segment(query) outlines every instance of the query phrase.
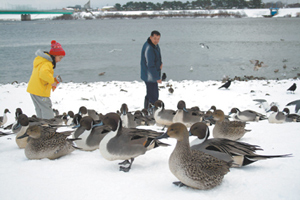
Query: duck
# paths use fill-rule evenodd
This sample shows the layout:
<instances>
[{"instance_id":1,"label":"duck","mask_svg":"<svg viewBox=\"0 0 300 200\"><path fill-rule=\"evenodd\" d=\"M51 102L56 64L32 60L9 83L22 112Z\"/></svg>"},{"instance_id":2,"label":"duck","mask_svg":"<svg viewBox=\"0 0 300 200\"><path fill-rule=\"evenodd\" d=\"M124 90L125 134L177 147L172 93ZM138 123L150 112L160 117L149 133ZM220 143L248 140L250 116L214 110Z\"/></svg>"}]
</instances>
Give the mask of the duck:
<instances>
[{"instance_id":1,"label":"duck","mask_svg":"<svg viewBox=\"0 0 300 200\"><path fill-rule=\"evenodd\" d=\"M225 175L229 172L232 165L232 160L228 162L219 159L206 153L196 150L190 148L189 139L189 133L186 126L181 123L174 123L170 126L169 126L166 133L156 139L168 138L169 137L178 140L174 149L169 158L169 168L171 172L179 181L173 183L178 186L187 186L195 189L204 190L208 190L220 185Z\"/></svg>"},{"instance_id":2,"label":"duck","mask_svg":"<svg viewBox=\"0 0 300 200\"><path fill-rule=\"evenodd\" d=\"M0 116L0 127L3 127L4 125L4 123L5 125L8 119L7 114L8 113L10 113L9 109L6 108L4 111L4 112L3 116Z\"/></svg>"},{"instance_id":3,"label":"duck","mask_svg":"<svg viewBox=\"0 0 300 200\"><path fill-rule=\"evenodd\" d=\"M100 119L98 114L95 110L91 109L87 109L85 106L81 106L79 109L78 115L79 114L83 116L81 117L87 116L87 115L92 117L94 121L95 120L99 120Z\"/></svg>"},{"instance_id":4,"label":"duck","mask_svg":"<svg viewBox=\"0 0 300 200\"><path fill-rule=\"evenodd\" d=\"M271 112L271 114L270 114L268 119L269 123L284 123L289 121L286 119L286 115L282 112L280 112L277 106L272 106L268 112Z\"/></svg>"},{"instance_id":5,"label":"duck","mask_svg":"<svg viewBox=\"0 0 300 200\"><path fill-rule=\"evenodd\" d=\"M245 127L246 123L241 121L226 121L225 118L224 112L221 110L217 109L213 114L213 119L216 120L216 123L213 129L213 137L216 138L224 138L232 140L237 140L241 138L245 135L245 133L250 131L251 130L246 130Z\"/></svg>"},{"instance_id":6,"label":"duck","mask_svg":"<svg viewBox=\"0 0 300 200\"><path fill-rule=\"evenodd\" d=\"M299 122L300 122L300 115L296 114L290 114L290 112L289 108L284 108L282 112L285 114L288 121Z\"/></svg>"},{"instance_id":7,"label":"duck","mask_svg":"<svg viewBox=\"0 0 300 200\"><path fill-rule=\"evenodd\" d=\"M16 136L15 140L17 145L20 149L24 149L26 147L28 138L27 137L20 139L16 139L19 137L23 135L26 131L29 126L29 120L27 115L25 114L20 114L18 117L16 124L13 125L12 130L16 135Z\"/></svg>"},{"instance_id":8,"label":"duck","mask_svg":"<svg viewBox=\"0 0 300 200\"><path fill-rule=\"evenodd\" d=\"M99 145L101 141L108 132L111 131L111 128L107 126L102 126L102 122L98 123L97 122L93 120L93 118L89 116L84 116L86 117L83 117L79 124L73 128L78 128L72 133L72 137L75 139L80 138L80 140L76 140L73 142L77 145L75 146L81 149L79 150L88 151L93 151L99 148Z\"/></svg>"},{"instance_id":9,"label":"duck","mask_svg":"<svg viewBox=\"0 0 300 200\"><path fill-rule=\"evenodd\" d=\"M151 116L145 115L144 116L144 112L138 110L134 112L133 117L134 115L134 120L138 127L139 126L152 126L156 123L155 122L154 118L149 117Z\"/></svg>"},{"instance_id":10,"label":"duck","mask_svg":"<svg viewBox=\"0 0 300 200\"><path fill-rule=\"evenodd\" d=\"M232 108L229 114L229 115L234 114L233 118L244 122L250 122L254 121L259 122L257 121L266 119L268 118L264 115L260 113L256 112L252 110L247 110L241 111L237 108Z\"/></svg>"},{"instance_id":11,"label":"duck","mask_svg":"<svg viewBox=\"0 0 300 200\"><path fill-rule=\"evenodd\" d=\"M79 125L80 121L82 118L83 117L79 114L75 114L71 124L74 125Z\"/></svg>"},{"instance_id":12,"label":"duck","mask_svg":"<svg viewBox=\"0 0 300 200\"><path fill-rule=\"evenodd\" d=\"M257 145L252 145L247 143L235 141L227 139L219 138L214 138L208 139L210 135L210 132L208 127L205 123L201 122L196 122L198 123L193 124L189 131L191 135L198 137L190 143L191 148L209 154L218 158L226 161L230 161L228 155L234 161L232 167L241 167L246 166L260 160L264 160L273 158L288 157L292 154L278 155L262 155L256 154L256 150L263 150ZM223 155L226 154L226 156Z\"/></svg>"},{"instance_id":13,"label":"duck","mask_svg":"<svg viewBox=\"0 0 300 200\"><path fill-rule=\"evenodd\" d=\"M254 68L253 69L254 71L258 71L261 67L267 67L269 66L263 63L265 62L259 62L259 60L250 60L250 63L254 64Z\"/></svg>"},{"instance_id":14,"label":"duck","mask_svg":"<svg viewBox=\"0 0 300 200\"><path fill-rule=\"evenodd\" d=\"M28 127L26 133L17 138L20 139L27 137L29 138L28 143L25 148L25 156L30 160L35 160L47 158L51 160L56 159L71 153L77 148L73 146L73 139L66 139L70 135L72 131L59 132L55 131L58 129L48 126L34 125Z\"/></svg>"},{"instance_id":15,"label":"duck","mask_svg":"<svg viewBox=\"0 0 300 200\"><path fill-rule=\"evenodd\" d=\"M173 117L175 116L176 112L176 111L169 109L165 109L165 106L163 101L161 100L157 100L154 104L154 118L156 122L157 125L162 126L170 126L173 122Z\"/></svg>"},{"instance_id":16,"label":"duck","mask_svg":"<svg viewBox=\"0 0 300 200\"><path fill-rule=\"evenodd\" d=\"M122 122L123 127L128 128L136 128L137 126L137 124L135 120L134 115L129 112L128 111L128 107L126 103L123 103L121 106L120 111L120 115Z\"/></svg>"},{"instance_id":17,"label":"duck","mask_svg":"<svg viewBox=\"0 0 300 200\"><path fill-rule=\"evenodd\" d=\"M103 118L103 124L111 127L111 131L107 133L100 143L99 148L101 154L105 159L110 161L119 160L125 160L118 164L122 166L120 166L119 170L125 172L129 172L135 158L146 153L147 151L160 146L169 146L166 144L161 143L154 139L162 134L162 133L150 130L139 129L135 128L124 128L122 125L122 121L119 115L115 113L107 113ZM124 166L129 164L129 166L127 167Z\"/></svg>"},{"instance_id":18,"label":"duck","mask_svg":"<svg viewBox=\"0 0 300 200\"><path fill-rule=\"evenodd\" d=\"M75 116L73 111L68 111L67 116L66 114L66 118L62 119L64 120L64 124L68 126L74 125L73 124L74 116Z\"/></svg>"},{"instance_id":19,"label":"duck","mask_svg":"<svg viewBox=\"0 0 300 200\"><path fill-rule=\"evenodd\" d=\"M195 123L197 122L201 122L202 120L202 116L198 115L197 113L192 111L191 109L187 110L185 101L181 100L180 100L177 105L178 111L177 109L176 113L173 118L173 123L179 122L184 124L185 126L189 128L190 127Z\"/></svg>"},{"instance_id":20,"label":"duck","mask_svg":"<svg viewBox=\"0 0 300 200\"><path fill-rule=\"evenodd\" d=\"M7 127L2 128L5 130L12 129L14 125L15 126L16 125L18 118L20 115L21 114L23 114L23 112L21 108L17 108L15 112L15 122L11 123L12 124L5 126Z\"/></svg>"}]
</instances>

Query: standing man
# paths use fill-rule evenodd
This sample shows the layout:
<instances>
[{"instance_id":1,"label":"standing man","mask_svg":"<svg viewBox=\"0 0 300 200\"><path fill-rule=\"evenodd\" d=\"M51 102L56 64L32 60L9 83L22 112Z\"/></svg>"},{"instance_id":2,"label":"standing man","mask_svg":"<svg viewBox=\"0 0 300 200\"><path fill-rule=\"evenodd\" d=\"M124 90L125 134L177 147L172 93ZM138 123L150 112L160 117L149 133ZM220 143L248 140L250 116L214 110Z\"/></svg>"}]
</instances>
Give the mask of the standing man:
<instances>
[{"instance_id":1,"label":"standing man","mask_svg":"<svg viewBox=\"0 0 300 200\"><path fill-rule=\"evenodd\" d=\"M151 32L151 35L147 40L143 46L141 54L141 79L145 82L147 91L145 92L147 93L145 97L144 106L145 109L148 109L149 105L149 103L154 104L156 100L157 101L159 96L158 87L158 83L162 83L161 76L162 62L160 48L158 44L160 40L160 36L161 36L159 32L155 30Z\"/></svg>"},{"instance_id":2,"label":"standing man","mask_svg":"<svg viewBox=\"0 0 300 200\"><path fill-rule=\"evenodd\" d=\"M61 45L54 40L51 40L51 48L49 52L44 52L41 50L36 51L36 58L34 59L33 66L32 74L28 83L27 91L30 95L34 104L36 112L37 118L49 119L53 118L54 114L52 108L52 103L50 98L51 88L54 92L58 82L57 79L53 77L55 66L56 68L56 63L60 62L65 55L65 51L63 49Z\"/></svg>"}]
</instances>

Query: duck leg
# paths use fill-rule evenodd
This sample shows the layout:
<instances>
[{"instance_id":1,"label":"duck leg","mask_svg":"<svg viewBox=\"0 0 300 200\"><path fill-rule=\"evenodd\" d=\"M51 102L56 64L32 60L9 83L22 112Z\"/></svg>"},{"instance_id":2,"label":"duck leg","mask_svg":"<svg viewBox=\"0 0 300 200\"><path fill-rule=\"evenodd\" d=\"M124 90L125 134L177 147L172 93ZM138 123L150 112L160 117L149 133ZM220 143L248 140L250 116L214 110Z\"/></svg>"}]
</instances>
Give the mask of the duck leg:
<instances>
[{"instance_id":1,"label":"duck leg","mask_svg":"<svg viewBox=\"0 0 300 200\"><path fill-rule=\"evenodd\" d=\"M124 162L118 163L120 165L124 165L129 164L131 163L127 160L122 161Z\"/></svg>"},{"instance_id":2,"label":"duck leg","mask_svg":"<svg viewBox=\"0 0 300 200\"><path fill-rule=\"evenodd\" d=\"M134 160L134 158L131 158L131 162L130 162L127 160L130 165L128 167L120 166L120 169L118 170L125 172L129 172L129 171L131 168L131 166ZM124 162L125 162L125 161L124 160Z\"/></svg>"}]
</instances>

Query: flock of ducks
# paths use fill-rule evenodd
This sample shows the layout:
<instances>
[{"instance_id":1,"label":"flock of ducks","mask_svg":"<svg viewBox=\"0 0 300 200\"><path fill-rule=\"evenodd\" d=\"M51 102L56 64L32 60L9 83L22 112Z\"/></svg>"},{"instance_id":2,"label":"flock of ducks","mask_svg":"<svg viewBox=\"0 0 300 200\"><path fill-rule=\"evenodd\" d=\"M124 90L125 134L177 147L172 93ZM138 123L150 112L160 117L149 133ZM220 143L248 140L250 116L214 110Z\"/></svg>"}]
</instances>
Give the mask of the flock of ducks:
<instances>
[{"instance_id":1,"label":"flock of ducks","mask_svg":"<svg viewBox=\"0 0 300 200\"><path fill-rule=\"evenodd\" d=\"M25 156L29 159L55 159L68 154L75 150L92 151L99 149L101 155L108 161L121 160L119 171L129 172L136 157L144 154L153 148L170 146L162 140L169 137L177 140L176 146L169 158L169 169L179 181L173 183L179 186L186 186L203 190L210 189L220 184L231 167L242 167L260 160L282 157L288 157L292 154L280 155L259 155L255 151L262 150L259 146L237 141L250 131L245 128L248 122L257 122L261 120L267 120L271 123L300 122L300 117L296 114L290 114L288 108L280 113L276 104L269 105L265 100L257 99L255 101L271 113L269 116L250 110L241 111L237 108L232 108L228 116L221 110L213 106L207 111L202 111L196 106L188 108L183 100L179 101L177 105L177 110L166 109L162 99L157 101L146 110L129 112L127 104L122 104L119 111L103 115L82 106L76 115L71 111L58 116L57 110L55 118L47 120L25 115L20 108L16 109L15 116L16 121L4 129L11 129L16 136L16 143L18 147L25 150ZM154 125L163 127L161 131L143 129L138 126L152 126ZM4 114L0 119L1 127L7 122L7 114L9 110L5 109ZM291 102L286 105L295 105L296 113L300 108L300 100ZM73 129L59 133L57 128L66 126ZM213 126L213 138L209 139L210 134L209 126ZM194 141L188 141L191 134L197 137ZM163 131L167 126L167 132Z\"/></svg>"}]
</instances>

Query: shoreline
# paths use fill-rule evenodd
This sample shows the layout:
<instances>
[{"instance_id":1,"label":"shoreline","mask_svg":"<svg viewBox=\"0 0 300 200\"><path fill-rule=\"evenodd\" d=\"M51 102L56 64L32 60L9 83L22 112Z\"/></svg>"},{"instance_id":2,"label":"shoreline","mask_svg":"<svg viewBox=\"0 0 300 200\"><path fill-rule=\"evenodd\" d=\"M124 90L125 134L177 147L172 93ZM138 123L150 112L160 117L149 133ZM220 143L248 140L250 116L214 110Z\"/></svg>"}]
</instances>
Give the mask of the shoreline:
<instances>
[{"instance_id":1,"label":"shoreline","mask_svg":"<svg viewBox=\"0 0 300 200\"><path fill-rule=\"evenodd\" d=\"M267 79L264 77L255 77L251 79L238 79L241 77L236 77L232 78L228 77L226 77L221 80L204 80L206 81L198 80L182 80L178 81L170 79L162 82L161 85L174 82L178 83L191 82L198 82L202 83L209 82L225 82L229 80L239 82L262 81L276 81L274 82L281 81L299 81L300 79L300 78L296 77L292 78L276 79ZM65 82L60 82L63 84L73 84L86 85L90 84L109 83L115 82L118 83L141 83L145 82L141 80L125 81L114 80L110 80L108 81L101 81L85 82L87 81L79 82L75 82L71 81ZM25 85L29 83L27 82L22 82L14 81L12 82L4 83L0 83L0 86L11 85Z\"/></svg>"},{"instance_id":2,"label":"shoreline","mask_svg":"<svg viewBox=\"0 0 300 200\"><path fill-rule=\"evenodd\" d=\"M173 10L151 11L87 11L75 12L71 15L62 15L52 14L42 15L44 14L36 15L32 15L31 18L32 21L39 20L77 20L112 19L141 19L145 18L150 19L178 18L242 18L264 18L264 15L270 15L270 9L262 8L264 9L223 9L201 10ZM280 8L278 14L270 18L276 18L280 17L287 18L295 18L300 17L300 8ZM0 21L21 21L21 15L0 15Z\"/></svg>"}]
</instances>

